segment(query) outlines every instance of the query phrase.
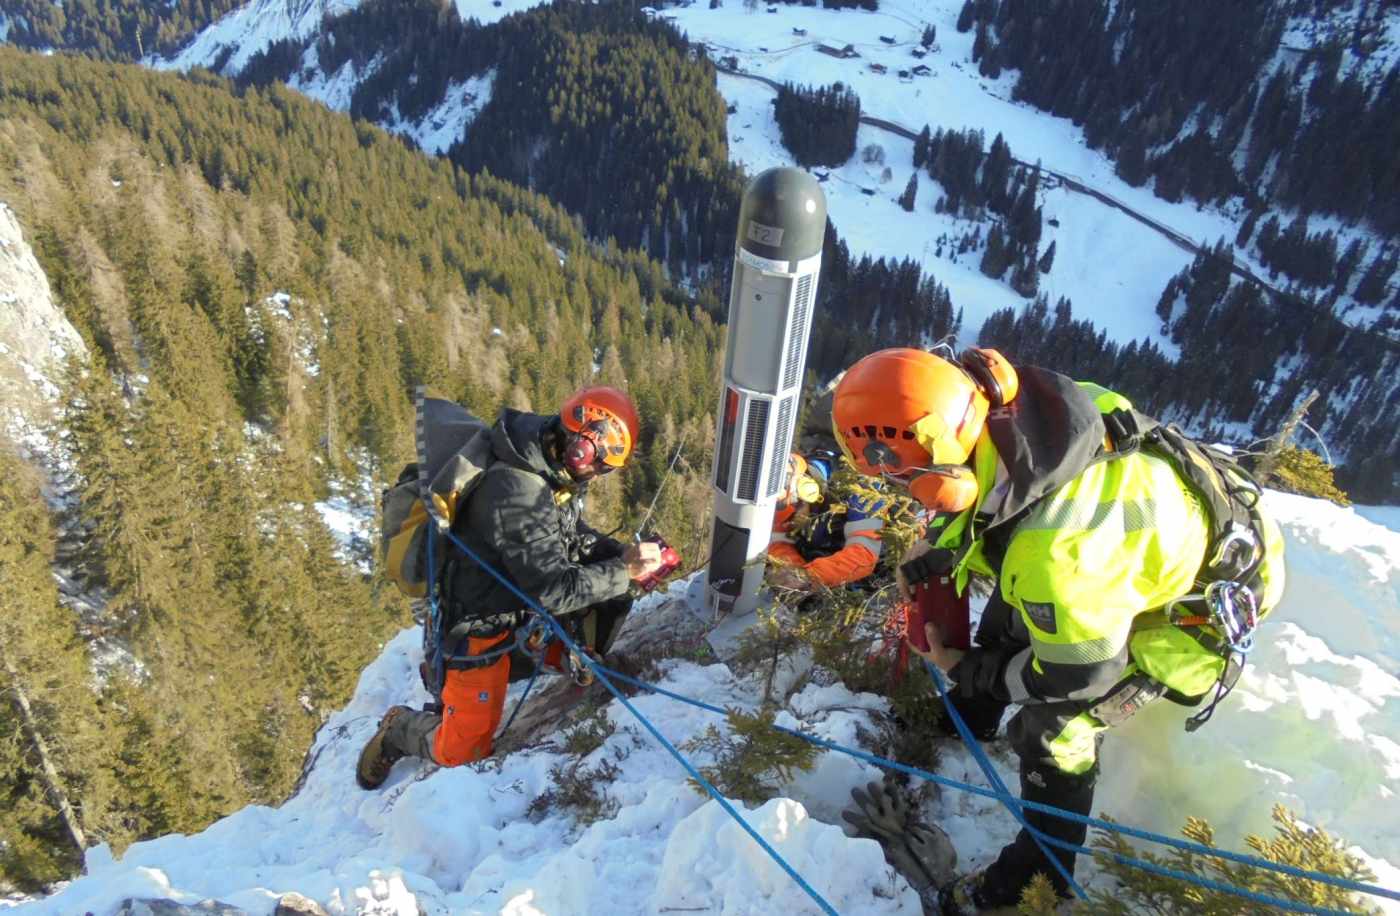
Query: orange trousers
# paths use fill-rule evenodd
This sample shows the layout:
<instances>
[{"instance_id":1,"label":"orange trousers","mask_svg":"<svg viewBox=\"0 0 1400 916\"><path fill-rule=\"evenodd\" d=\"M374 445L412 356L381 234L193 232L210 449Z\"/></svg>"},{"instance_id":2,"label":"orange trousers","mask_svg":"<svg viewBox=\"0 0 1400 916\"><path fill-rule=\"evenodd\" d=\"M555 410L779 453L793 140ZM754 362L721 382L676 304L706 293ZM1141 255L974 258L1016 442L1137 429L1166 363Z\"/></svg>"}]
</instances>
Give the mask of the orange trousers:
<instances>
[{"instance_id":1,"label":"orange trousers","mask_svg":"<svg viewBox=\"0 0 1400 916\"><path fill-rule=\"evenodd\" d=\"M493 737L502 717L510 670L510 654L506 653L484 667L465 670L450 670L446 672L441 699L443 705L442 718L434 739L433 751L434 761L443 766L457 766L485 758L491 753ZM499 636L487 638L470 637L468 649L469 654L480 654L500 646L503 641L514 638L514 633L509 631Z\"/></svg>"}]
</instances>

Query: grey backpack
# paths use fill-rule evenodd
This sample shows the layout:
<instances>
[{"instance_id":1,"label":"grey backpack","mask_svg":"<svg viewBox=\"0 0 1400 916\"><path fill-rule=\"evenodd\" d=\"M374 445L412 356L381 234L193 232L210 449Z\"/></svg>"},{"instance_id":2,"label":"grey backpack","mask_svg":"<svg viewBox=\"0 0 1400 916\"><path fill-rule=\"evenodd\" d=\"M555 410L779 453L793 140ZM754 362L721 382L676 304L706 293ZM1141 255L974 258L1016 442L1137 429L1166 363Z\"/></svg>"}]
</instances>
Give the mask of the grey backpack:
<instances>
[{"instance_id":1,"label":"grey backpack","mask_svg":"<svg viewBox=\"0 0 1400 916\"><path fill-rule=\"evenodd\" d=\"M406 597L425 598L429 582L428 553L430 524L440 533L449 529L461 504L480 482L484 471L494 462L490 425L453 401L426 397L421 387L416 398L417 461L404 467L395 484L383 492L381 502L381 558L387 575ZM438 548L433 558L433 580L439 575L447 550Z\"/></svg>"}]
</instances>

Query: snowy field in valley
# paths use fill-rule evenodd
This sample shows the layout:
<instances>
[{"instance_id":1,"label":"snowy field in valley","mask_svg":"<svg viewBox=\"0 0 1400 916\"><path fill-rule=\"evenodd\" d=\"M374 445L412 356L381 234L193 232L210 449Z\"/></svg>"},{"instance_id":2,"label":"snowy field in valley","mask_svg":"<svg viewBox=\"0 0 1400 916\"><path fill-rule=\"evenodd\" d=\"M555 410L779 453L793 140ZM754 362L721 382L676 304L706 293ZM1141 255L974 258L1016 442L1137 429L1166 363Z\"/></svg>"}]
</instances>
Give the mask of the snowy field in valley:
<instances>
[{"instance_id":1,"label":"snowy field in valley","mask_svg":"<svg viewBox=\"0 0 1400 916\"><path fill-rule=\"evenodd\" d=\"M860 95L863 113L917 131L927 124L934 130L983 130L988 146L1000 132L1015 157L1076 179L1195 240L1211 245L1222 235L1232 240L1239 226L1233 217L1188 203L1172 204L1118 179L1109 160L1086 145L1079 127L1010 99L1017 72L1008 70L995 82L979 75L970 55L974 34L956 32L957 0L883 2L878 13L779 5L774 13L748 10L732 0L714 11L702 3L661 13L689 36L710 46L712 58L736 57L739 71L777 81L811 85L845 84ZM991 311L1026 304L1006 283L990 280L979 272L980 249L953 260L946 246L941 259L936 256L939 236L960 237L974 225L933 211L941 188L921 170L914 213L905 212L897 203L913 170L913 141L873 126L860 126L856 154L824 184L833 223L855 254L914 259L951 291L955 305L965 308L963 339L969 343ZM1041 192L1045 224L1040 251L1057 242L1054 266L1039 286L1054 301L1062 295L1072 300L1076 317L1089 318L1118 342L1147 338L1173 356L1178 349L1162 336L1153 309L1168 279L1190 263L1192 255L1155 230L1091 197L1058 186ZM771 114L774 89L742 76L720 74L719 91L736 110L729 118L731 157L752 172L793 163ZM921 59L912 56L926 24L938 30L934 50ZM840 48L851 43L860 57L839 60L818 50L819 43ZM885 163L868 165L860 152L872 143L884 148ZM927 65L930 75L901 78L898 72ZM893 177L879 181L888 165Z\"/></svg>"},{"instance_id":2,"label":"snowy field in valley","mask_svg":"<svg viewBox=\"0 0 1400 916\"><path fill-rule=\"evenodd\" d=\"M813 904L718 807L687 786L684 773L616 701L605 709L617 731L584 762L615 761L619 772L606 789L619 806L615 814L585 827L555 809L531 818L529 804L552 786L549 770L563 759L553 746L533 747L476 767L441 770L412 761L400 763L383 789L367 794L353 786L354 758L388 704L426 700L418 684L419 635L410 629L392 640L363 674L353 701L324 725L313 749L314 765L301 791L279 808L247 807L194 836L171 836L134 845L118 860L102 847L89 852L88 873L51 898L29 903L24 912L110 914L125 897L216 898L257 914L270 913L279 895L294 891L312 897L333 913L434 914L658 913L791 914L816 912ZM1400 774L1400 545L1394 510L1355 510L1271 492L1266 500L1288 538L1289 587L1284 602L1268 620L1241 685L1200 733L1183 732L1184 710L1160 703L1108 737L1097 809L1130 824L1174 834L1187 814L1208 816L1222 845L1241 850L1244 832L1269 833L1270 806L1283 801L1304 820L1348 838L1373 864L1382 886L1400 888L1400 802L1393 791ZM828 751L778 797L745 816L840 913L918 915L916 896L885 865L874 841L846 838L836 825L850 789L878 775L870 765ZM966 867L984 864L1014 832L1012 819L991 800L944 790L923 812L950 832ZM780 721L847 745L885 706L881 697L811 684L793 697ZM758 688L720 666L671 661L661 682L672 690L719 705L753 706ZM632 701L670 740L682 744L718 719L664 698L641 696ZM687 587L682 583L640 605L628 629L675 627ZM941 772L975 784L983 783L965 750L949 742ZM1002 743L990 745L1004 778L1014 784L1015 766ZM1090 866L1081 872L1091 887L1102 880Z\"/></svg>"},{"instance_id":3,"label":"snowy field in valley","mask_svg":"<svg viewBox=\"0 0 1400 916\"><path fill-rule=\"evenodd\" d=\"M1233 241L1243 215L1237 201L1225 209L1166 201L1120 180L1103 153L1088 148L1079 127L1010 99L1017 72L1009 69L996 81L980 77L970 55L974 34L955 31L961 0L885 0L878 12L781 5L749 10L738 0L712 10L703 2L662 9L655 13L707 47L716 61L733 56L742 74L809 85L845 84L860 95L863 113L917 132L924 125L947 130L981 129L989 145L1000 132L1017 158L1081 182L1195 242L1208 245L1223 237ZM1007 285L979 273L980 249L957 256L955 245L975 224L933 211L942 189L922 171L914 212L906 213L897 202L913 170L913 141L877 127L861 125L856 155L839 168L822 169L832 220L854 255L913 259L951 291L955 305L964 308L963 342L972 342L986 317L1001 307L1021 308L1027 302ZM1040 251L1056 242L1055 265L1039 286L1052 300L1069 297L1076 317L1090 319L1116 341L1151 340L1172 357L1178 348L1163 336L1153 309L1168 279L1189 263L1193 254L1128 214L1049 178L1039 198L1046 221ZM352 10L359 0L288 3L257 0L211 25L173 59L147 61L158 67L220 66L224 73L236 73L257 52L280 38L314 35L322 15ZM772 117L773 88L743 76L720 73L717 88L735 110L728 118L731 158L753 173L772 166L793 164ZM464 134L490 97L493 73L451 83L442 101L423 117L411 122L394 113L381 126L409 137L426 152L440 154ZM350 61L333 73L322 73L313 44L289 84L334 109L347 111L354 88L378 68L377 58L356 69ZM455 0L460 16L487 24L538 4L535 0ZM1333 229L1345 240L1357 233L1377 244L1377 240L1332 218L1314 218L1311 230ZM1348 301L1345 320L1366 324L1380 316L1380 307L1362 308ZM913 56L926 25L937 28L937 42L923 58ZM819 45L852 46L859 57L840 60L817 50ZM860 151L872 145L882 148L883 162L865 163ZM1236 256L1262 277L1268 273L1248 255ZM1390 42L1377 57L1389 59L1396 50ZM913 75L917 66L928 67L928 75Z\"/></svg>"}]
</instances>

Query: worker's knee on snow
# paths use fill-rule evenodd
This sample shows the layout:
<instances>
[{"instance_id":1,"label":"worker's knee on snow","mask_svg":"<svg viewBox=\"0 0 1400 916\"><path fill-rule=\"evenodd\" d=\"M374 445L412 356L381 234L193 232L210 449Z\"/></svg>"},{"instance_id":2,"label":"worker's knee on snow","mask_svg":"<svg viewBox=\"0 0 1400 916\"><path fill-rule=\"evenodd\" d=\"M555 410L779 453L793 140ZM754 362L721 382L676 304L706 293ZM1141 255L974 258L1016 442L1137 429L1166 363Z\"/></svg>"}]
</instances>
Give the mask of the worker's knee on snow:
<instances>
[{"instance_id":1,"label":"worker's knee on snow","mask_svg":"<svg viewBox=\"0 0 1400 916\"><path fill-rule=\"evenodd\" d=\"M488 710L456 707L445 704L444 716L435 736L433 748L433 760L441 766L452 767L482 759L490 754L495 723Z\"/></svg>"},{"instance_id":2,"label":"worker's knee on snow","mask_svg":"<svg viewBox=\"0 0 1400 916\"><path fill-rule=\"evenodd\" d=\"M450 728L446 720L439 728L433 750L433 761L443 767L456 767L485 758L491 751L491 733L478 731L470 732Z\"/></svg>"},{"instance_id":3,"label":"worker's knee on snow","mask_svg":"<svg viewBox=\"0 0 1400 916\"><path fill-rule=\"evenodd\" d=\"M483 668L448 671L442 695L442 721L437 730L433 746L433 760L443 766L457 766L484 758L490 754L494 732L500 721L510 668L508 656L504 656Z\"/></svg>"}]
</instances>

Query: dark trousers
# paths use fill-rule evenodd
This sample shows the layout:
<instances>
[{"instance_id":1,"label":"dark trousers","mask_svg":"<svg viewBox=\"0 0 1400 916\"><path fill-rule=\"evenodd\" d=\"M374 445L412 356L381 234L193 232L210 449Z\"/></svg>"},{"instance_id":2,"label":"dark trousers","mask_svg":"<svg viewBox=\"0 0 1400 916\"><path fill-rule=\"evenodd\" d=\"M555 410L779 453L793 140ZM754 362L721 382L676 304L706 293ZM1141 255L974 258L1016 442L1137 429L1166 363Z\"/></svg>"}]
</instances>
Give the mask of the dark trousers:
<instances>
[{"instance_id":1,"label":"dark trousers","mask_svg":"<svg viewBox=\"0 0 1400 916\"><path fill-rule=\"evenodd\" d=\"M1020 798L1087 816L1091 812L1098 767L1098 750L1105 725L1087 712L1100 701L1094 700L1022 705L1007 724L1007 736L1020 761ZM1040 849L1024 826L985 873L978 896L984 906L1016 905L1022 891L1036 872L1043 872L1062 895L1069 894L1067 882ZM989 603L977 630L976 643L984 648L1019 650L1029 644L1017 612L997 596ZM1009 704L985 693L962 697L954 691L953 702L974 735L984 740L993 736ZM1025 822L1048 837L1082 847L1088 833L1085 824L1023 808ZM1048 848L1072 876L1077 855L1046 842Z\"/></svg>"}]
</instances>

